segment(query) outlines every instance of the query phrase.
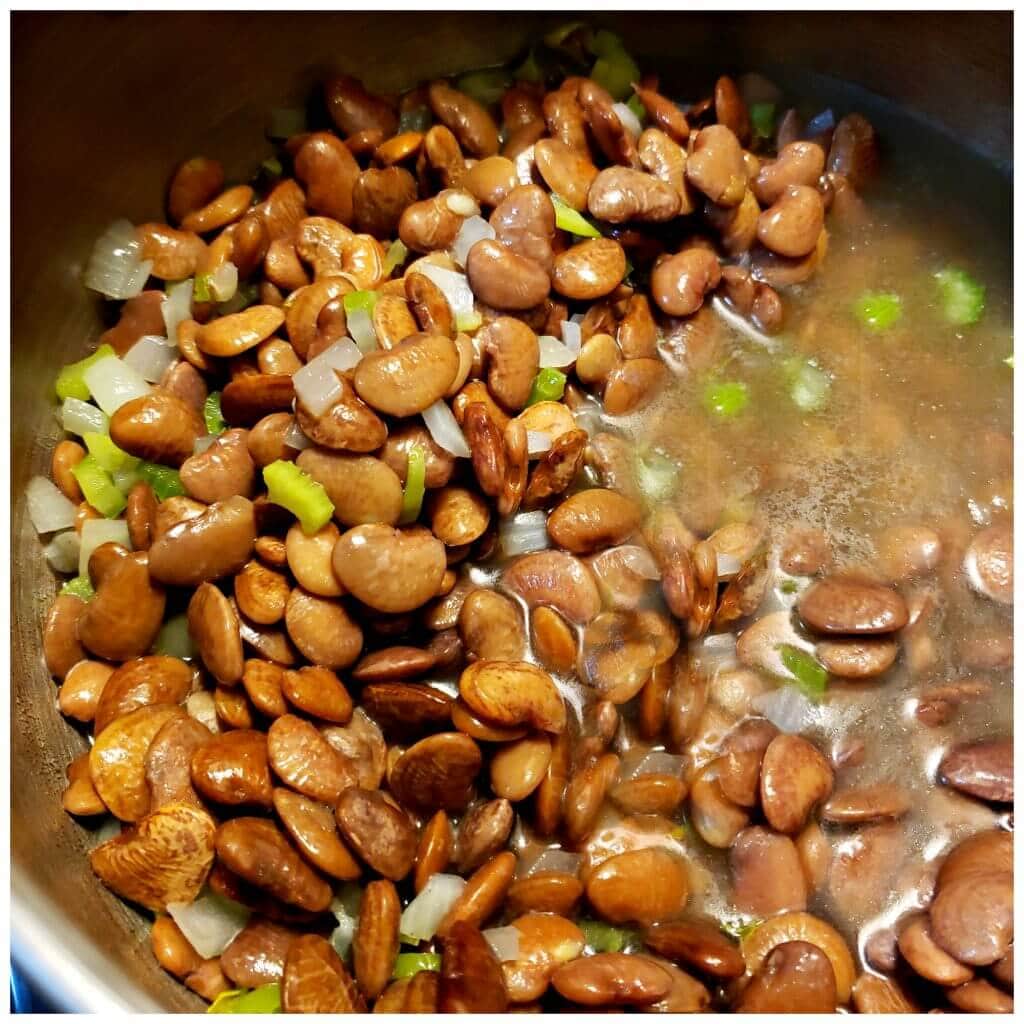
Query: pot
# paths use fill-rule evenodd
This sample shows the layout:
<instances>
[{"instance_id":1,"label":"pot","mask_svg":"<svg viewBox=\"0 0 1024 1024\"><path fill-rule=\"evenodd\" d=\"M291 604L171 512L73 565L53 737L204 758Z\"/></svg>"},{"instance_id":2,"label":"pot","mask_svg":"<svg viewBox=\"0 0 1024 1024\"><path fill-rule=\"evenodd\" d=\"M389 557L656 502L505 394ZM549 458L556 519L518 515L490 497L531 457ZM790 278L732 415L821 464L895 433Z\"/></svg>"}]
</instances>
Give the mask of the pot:
<instances>
[{"instance_id":1,"label":"pot","mask_svg":"<svg viewBox=\"0 0 1024 1024\"><path fill-rule=\"evenodd\" d=\"M55 588L25 510L24 489L31 474L45 472L58 430L54 419L53 380L57 367L82 356L101 330L101 303L80 285L80 273L95 238L114 217L159 221L170 168L200 152L223 160L228 178L243 179L272 149L262 136L268 109L301 104L331 69L355 74L377 91L396 91L418 80L506 60L542 32L572 15L436 13L257 14L195 13L17 14L13 15L13 237L12 638L12 951L18 965L57 1009L78 1012L202 1010L202 1002L160 969L149 951L148 921L103 888L90 872L86 852L97 840L60 808L65 764L85 747L85 739L57 712L54 685L43 668L39 631ZM600 19L683 95L699 95L720 71L760 70L778 77L795 68L853 82L902 105L1004 168L1011 162L1011 15L1007 13L684 14L663 12L608 16Z\"/></svg>"}]
</instances>

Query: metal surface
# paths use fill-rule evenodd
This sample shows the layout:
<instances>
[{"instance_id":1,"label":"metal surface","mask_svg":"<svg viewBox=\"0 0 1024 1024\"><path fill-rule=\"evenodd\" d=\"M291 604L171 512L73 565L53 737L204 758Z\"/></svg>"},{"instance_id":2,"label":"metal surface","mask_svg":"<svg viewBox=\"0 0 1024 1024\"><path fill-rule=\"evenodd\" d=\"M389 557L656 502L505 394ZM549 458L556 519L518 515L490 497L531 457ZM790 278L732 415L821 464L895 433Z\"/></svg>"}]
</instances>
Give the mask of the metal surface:
<instances>
[{"instance_id":1,"label":"metal surface","mask_svg":"<svg viewBox=\"0 0 1024 1024\"><path fill-rule=\"evenodd\" d=\"M81 1011L199 1009L199 1001L158 968L150 953L146 921L99 886L88 868L89 833L62 812L63 767L85 741L55 710L55 690L42 665L38 631L55 588L20 500L28 478L45 470L57 431L52 413L52 380L58 365L81 356L100 331L100 305L79 284L80 270L95 237L114 216L162 220L162 195L171 166L198 152L224 159L228 176L243 177L271 152L262 135L265 110L303 100L331 67L357 74L378 90L396 90L426 76L505 60L540 28L566 20L566 16L438 14L13 15L13 330L12 549L14 556L12 654L12 942L17 961L59 1008ZM715 70L794 67L853 80L946 126L957 139L1008 166L1010 156L1011 15L859 14L835 15L632 14L601 19L624 35L631 50L697 90Z\"/></svg>"}]
</instances>

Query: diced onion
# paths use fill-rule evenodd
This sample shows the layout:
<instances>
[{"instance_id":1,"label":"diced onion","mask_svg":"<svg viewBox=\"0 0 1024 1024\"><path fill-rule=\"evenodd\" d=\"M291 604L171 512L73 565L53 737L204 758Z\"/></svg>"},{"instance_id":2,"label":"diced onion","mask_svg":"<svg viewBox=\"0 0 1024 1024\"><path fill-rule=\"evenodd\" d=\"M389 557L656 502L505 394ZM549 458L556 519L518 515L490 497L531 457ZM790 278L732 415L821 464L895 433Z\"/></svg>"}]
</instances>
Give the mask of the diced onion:
<instances>
[{"instance_id":1,"label":"diced onion","mask_svg":"<svg viewBox=\"0 0 1024 1024\"><path fill-rule=\"evenodd\" d=\"M480 214L480 208L477 202L470 194L464 192L454 191L448 194L445 199L446 204L449 210L457 215L465 217L471 217Z\"/></svg>"},{"instance_id":2,"label":"diced onion","mask_svg":"<svg viewBox=\"0 0 1024 1024\"><path fill-rule=\"evenodd\" d=\"M451 254L454 261L461 266L465 268L470 249L481 240L492 239L496 237L496 232L485 219L479 216L470 216L463 221L452 245Z\"/></svg>"},{"instance_id":3,"label":"diced onion","mask_svg":"<svg viewBox=\"0 0 1024 1024\"><path fill-rule=\"evenodd\" d=\"M340 339L294 374L292 379L296 395L308 411L314 416L320 416L340 398L343 390L336 371L345 371L357 365L363 354L352 339L346 337Z\"/></svg>"},{"instance_id":4,"label":"diced onion","mask_svg":"<svg viewBox=\"0 0 1024 1024\"><path fill-rule=\"evenodd\" d=\"M832 130L835 125L835 121L834 114L831 108L827 108L810 119L807 123L804 135L807 137L813 137Z\"/></svg>"},{"instance_id":5,"label":"diced onion","mask_svg":"<svg viewBox=\"0 0 1024 1024\"><path fill-rule=\"evenodd\" d=\"M347 329L361 353L369 353L378 348L378 341L370 313L364 308L355 308L346 314Z\"/></svg>"},{"instance_id":6,"label":"diced onion","mask_svg":"<svg viewBox=\"0 0 1024 1024\"><path fill-rule=\"evenodd\" d=\"M88 402L69 397L63 401L58 414L58 418L64 430L81 436L86 433L93 432L106 434L109 429L109 419L100 409Z\"/></svg>"},{"instance_id":7,"label":"diced onion","mask_svg":"<svg viewBox=\"0 0 1024 1024\"><path fill-rule=\"evenodd\" d=\"M771 351L777 351L780 343L768 335L759 330L748 320L737 312L719 296L712 298L711 306L718 316L740 333L752 341Z\"/></svg>"},{"instance_id":8,"label":"diced onion","mask_svg":"<svg viewBox=\"0 0 1024 1024\"><path fill-rule=\"evenodd\" d=\"M219 956L246 925L251 915L247 908L212 891L207 888L191 903L167 903L167 910L189 943L202 958L207 959Z\"/></svg>"},{"instance_id":9,"label":"diced onion","mask_svg":"<svg viewBox=\"0 0 1024 1024\"><path fill-rule=\"evenodd\" d=\"M560 325L562 342L577 357L581 349L581 330L580 321L573 319L562 321Z\"/></svg>"},{"instance_id":10,"label":"diced onion","mask_svg":"<svg viewBox=\"0 0 1024 1024\"><path fill-rule=\"evenodd\" d=\"M560 340L550 335L542 335L538 338L540 354L539 367L554 367L561 368L569 366L576 360L578 353L572 350Z\"/></svg>"},{"instance_id":11,"label":"diced onion","mask_svg":"<svg viewBox=\"0 0 1024 1024\"><path fill-rule=\"evenodd\" d=\"M126 300L140 294L152 270L152 260L141 261L141 246L133 225L124 218L112 223L95 243L85 270L83 279L85 286L111 299Z\"/></svg>"},{"instance_id":12,"label":"diced onion","mask_svg":"<svg viewBox=\"0 0 1024 1024\"><path fill-rule=\"evenodd\" d=\"M527 448L529 457L535 457L545 453L551 449L552 445L552 440L551 435L545 432L537 431L527 431Z\"/></svg>"},{"instance_id":13,"label":"diced onion","mask_svg":"<svg viewBox=\"0 0 1024 1024\"><path fill-rule=\"evenodd\" d=\"M44 549L44 554L49 564L56 572L65 573L75 573L78 569L80 549L80 536L74 529L69 529L63 532L58 533Z\"/></svg>"},{"instance_id":14,"label":"diced onion","mask_svg":"<svg viewBox=\"0 0 1024 1024\"><path fill-rule=\"evenodd\" d=\"M546 514L543 509L531 512L521 513L501 521L499 528L499 543L505 556L510 557L517 555L550 548L550 539L547 531Z\"/></svg>"},{"instance_id":15,"label":"diced onion","mask_svg":"<svg viewBox=\"0 0 1024 1024\"><path fill-rule=\"evenodd\" d=\"M150 386L138 372L116 356L107 356L87 368L83 375L84 382L102 410L109 416L126 403L150 393Z\"/></svg>"},{"instance_id":16,"label":"diced onion","mask_svg":"<svg viewBox=\"0 0 1024 1024\"><path fill-rule=\"evenodd\" d=\"M188 715L207 727L213 733L221 732L216 710L215 696L209 690L199 690L192 693L186 700L186 710Z\"/></svg>"},{"instance_id":17,"label":"diced onion","mask_svg":"<svg viewBox=\"0 0 1024 1024\"><path fill-rule=\"evenodd\" d=\"M343 884L329 908L337 920L337 926L331 934L331 942L339 957L345 958L349 952L358 923L363 891L353 882Z\"/></svg>"},{"instance_id":18,"label":"diced onion","mask_svg":"<svg viewBox=\"0 0 1024 1024\"><path fill-rule=\"evenodd\" d=\"M226 261L217 268L209 277L209 288L214 299L218 302L227 302L234 296L237 290L239 277L237 267L230 261Z\"/></svg>"},{"instance_id":19,"label":"diced onion","mask_svg":"<svg viewBox=\"0 0 1024 1024\"><path fill-rule=\"evenodd\" d=\"M638 761L634 767L624 772L623 778L630 779L649 774L664 774L682 778L684 758L664 751L651 751Z\"/></svg>"},{"instance_id":20,"label":"diced onion","mask_svg":"<svg viewBox=\"0 0 1024 1024\"><path fill-rule=\"evenodd\" d=\"M583 859L580 854L560 849L553 848L545 850L534 860L525 873L526 878L544 872L553 872L577 875Z\"/></svg>"},{"instance_id":21,"label":"diced onion","mask_svg":"<svg viewBox=\"0 0 1024 1024\"><path fill-rule=\"evenodd\" d=\"M129 550L132 548L126 520L88 519L83 524L81 531L81 542L78 571L79 575L87 576L89 560L94 550L106 542L114 542Z\"/></svg>"},{"instance_id":22,"label":"diced onion","mask_svg":"<svg viewBox=\"0 0 1024 1024\"><path fill-rule=\"evenodd\" d=\"M177 347L161 336L147 335L140 338L124 356L124 362L150 383L158 383L168 369L179 359L179 353Z\"/></svg>"},{"instance_id":23,"label":"diced onion","mask_svg":"<svg viewBox=\"0 0 1024 1024\"><path fill-rule=\"evenodd\" d=\"M584 396L572 411L576 427L585 431L591 438L603 429L604 408L601 402L592 396Z\"/></svg>"},{"instance_id":24,"label":"diced onion","mask_svg":"<svg viewBox=\"0 0 1024 1024\"><path fill-rule=\"evenodd\" d=\"M279 139L283 140L306 131L306 114L304 109L298 108L271 108L267 113L266 134L271 139Z\"/></svg>"},{"instance_id":25,"label":"diced onion","mask_svg":"<svg viewBox=\"0 0 1024 1024\"><path fill-rule=\"evenodd\" d=\"M427 260L421 260L416 263L416 271L425 275L441 289L457 322L469 323L475 316L474 297L466 275L440 266Z\"/></svg>"},{"instance_id":26,"label":"diced onion","mask_svg":"<svg viewBox=\"0 0 1024 1024\"><path fill-rule=\"evenodd\" d=\"M443 398L424 410L421 415L435 443L456 457L467 458L471 457L471 451L463 433L453 413Z\"/></svg>"},{"instance_id":27,"label":"diced onion","mask_svg":"<svg viewBox=\"0 0 1024 1024\"><path fill-rule=\"evenodd\" d=\"M517 182L522 185L529 185L533 183L533 169L535 161L535 149L533 144L519 152L514 160Z\"/></svg>"},{"instance_id":28,"label":"diced onion","mask_svg":"<svg viewBox=\"0 0 1024 1024\"><path fill-rule=\"evenodd\" d=\"M752 701L752 706L783 732L797 734L809 723L814 711L814 707L810 700L795 686L783 685L774 690L755 696Z\"/></svg>"},{"instance_id":29,"label":"diced onion","mask_svg":"<svg viewBox=\"0 0 1024 1024\"><path fill-rule=\"evenodd\" d=\"M28 483L26 490L26 500L29 517L38 534L50 533L72 527L75 521L76 507L59 489L52 481L43 476L35 476Z\"/></svg>"},{"instance_id":30,"label":"diced onion","mask_svg":"<svg viewBox=\"0 0 1024 1024\"><path fill-rule=\"evenodd\" d=\"M192 277L182 281L168 284L165 289L165 297L161 303L161 312L164 320L166 336L170 344L177 346L177 332L179 324L191 317L194 283Z\"/></svg>"},{"instance_id":31,"label":"diced onion","mask_svg":"<svg viewBox=\"0 0 1024 1024\"><path fill-rule=\"evenodd\" d=\"M618 116L623 126L633 135L634 139L639 137L643 129L639 120L633 111L629 108L627 104L620 102L613 103L613 109Z\"/></svg>"},{"instance_id":32,"label":"diced onion","mask_svg":"<svg viewBox=\"0 0 1024 1024\"><path fill-rule=\"evenodd\" d=\"M400 934L418 941L432 939L438 927L465 887L466 881L457 875L438 873L432 875L423 889L409 904L402 913L400 921Z\"/></svg>"},{"instance_id":33,"label":"diced onion","mask_svg":"<svg viewBox=\"0 0 1024 1024\"><path fill-rule=\"evenodd\" d=\"M193 443L193 454L200 454L206 451L216 440L218 435L213 435L207 434L196 438Z\"/></svg>"},{"instance_id":34,"label":"diced onion","mask_svg":"<svg viewBox=\"0 0 1024 1024\"><path fill-rule=\"evenodd\" d=\"M499 962L518 961L520 953L520 932L514 925L485 929L482 934L490 946L492 951Z\"/></svg>"},{"instance_id":35,"label":"diced onion","mask_svg":"<svg viewBox=\"0 0 1024 1024\"><path fill-rule=\"evenodd\" d=\"M302 430L297 420L293 420L283 438L284 444L293 450L300 451L311 446L312 442Z\"/></svg>"},{"instance_id":36,"label":"diced onion","mask_svg":"<svg viewBox=\"0 0 1024 1024\"><path fill-rule=\"evenodd\" d=\"M732 579L739 571L743 564L738 557L733 554L726 552L719 552L717 556L717 567L719 580L723 580Z\"/></svg>"},{"instance_id":37,"label":"diced onion","mask_svg":"<svg viewBox=\"0 0 1024 1024\"><path fill-rule=\"evenodd\" d=\"M91 833L91 839L96 847L117 838L122 834L122 825L121 821L111 815L104 819L102 825Z\"/></svg>"},{"instance_id":38,"label":"diced onion","mask_svg":"<svg viewBox=\"0 0 1024 1024\"><path fill-rule=\"evenodd\" d=\"M649 550L638 545L622 545L615 549L620 555L623 563L638 577L649 580L657 580L661 579L661 573L652 555Z\"/></svg>"}]
</instances>

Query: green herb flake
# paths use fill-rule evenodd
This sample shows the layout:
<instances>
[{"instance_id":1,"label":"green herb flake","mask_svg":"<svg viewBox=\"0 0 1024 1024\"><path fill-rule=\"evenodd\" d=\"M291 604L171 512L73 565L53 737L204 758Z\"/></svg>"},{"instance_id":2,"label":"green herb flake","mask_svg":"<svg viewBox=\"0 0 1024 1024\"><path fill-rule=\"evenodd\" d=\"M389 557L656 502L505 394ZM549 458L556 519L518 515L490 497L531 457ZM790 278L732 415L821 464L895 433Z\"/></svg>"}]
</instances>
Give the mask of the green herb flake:
<instances>
[{"instance_id":1,"label":"green herb flake","mask_svg":"<svg viewBox=\"0 0 1024 1024\"><path fill-rule=\"evenodd\" d=\"M823 696L826 690L829 678L827 670L812 654L790 644L780 644L777 648L783 665L792 676L798 687L806 696L816 700Z\"/></svg>"},{"instance_id":2,"label":"green herb flake","mask_svg":"<svg viewBox=\"0 0 1024 1024\"><path fill-rule=\"evenodd\" d=\"M393 979L409 978L423 971L439 971L441 966L441 954L426 952L409 952L399 954L396 958L392 975Z\"/></svg>"},{"instance_id":3,"label":"green herb flake","mask_svg":"<svg viewBox=\"0 0 1024 1024\"><path fill-rule=\"evenodd\" d=\"M749 390L746 384L740 381L712 381L706 386L703 396L704 405L708 412L723 419L735 417L745 410L749 402Z\"/></svg>"},{"instance_id":4,"label":"green herb flake","mask_svg":"<svg viewBox=\"0 0 1024 1024\"><path fill-rule=\"evenodd\" d=\"M855 315L862 325L874 331L883 331L895 325L902 318L902 301L899 295L891 292L868 292L863 293L856 301L853 308Z\"/></svg>"},{"instance_id":5,"label":"green herb flake","mask_svg":"<svg viewBox=\"0 0 1024 1024\"><path fill-rule=\"evenodd\" d=\"M753 103L750 108L750 120L755 137L765 139L771 138L774 132L776 105L771 102Z\"/></svg>"},{"instance_id":6,"label":"green herb flake","mask_svg":"<svg viewBox=\"0 0 1024 1024\"><path fill-rule=\"evenodd\" d=\"M252 990L238 989L228 990L219 994L207 1010L207 1014L269 1014L282 1012L280 983L275 982Z\"/></svg>"},{"instance_id":7,"label":"green herb flake","mask_svg":"<svg viewBox=\"0 0 1024 1024\"><path fill-rule=\"evenodd\" d=\"M77 576L67 581L61 588L60 595L74 596L85 602L91 601L95 593L94 589L88 576Z\"/></svg>"},{"instance_id":8,"label":"green herb flake","mask_svg":"<svg viewBox=\"0 0 1024 1024\"><path fill-rule=\"evenodd\" d=\"M567 378L566 374L554 368L548 367L540 370L534 379L530 394L526 404L528 407L543 401L559 401L563 396Z\"/></svg>"},{"instance_id":9,"label":"green herb flake","mask_svg":"<svg viewBox=\"0 0 1024 1024\"><path fill-rule=\"evenodd\" d=\"M227 429L227 424L223 417L221 409L221 391L212 391L204 402L203 416L208 434L213 435L219 435Z\"/></svg>"}]
</instances>

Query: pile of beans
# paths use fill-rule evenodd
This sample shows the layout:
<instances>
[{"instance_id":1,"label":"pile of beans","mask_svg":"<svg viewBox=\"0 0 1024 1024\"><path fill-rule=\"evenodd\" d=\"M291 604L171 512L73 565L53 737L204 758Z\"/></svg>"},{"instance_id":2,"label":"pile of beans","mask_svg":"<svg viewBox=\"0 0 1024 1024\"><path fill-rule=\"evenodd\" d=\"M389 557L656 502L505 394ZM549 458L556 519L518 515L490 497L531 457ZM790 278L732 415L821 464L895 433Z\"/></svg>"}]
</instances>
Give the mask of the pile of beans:
<instances>
[{"instance_id":1,"label":"pile of beans","mask_svg":"<svg viewBox=\"0 0 1024 1024\"><path fill-rule=\"evenodd\" d=\"M646 1011L911 1012L920 1005L983 1011L1012 1009L1012 843L1008 831L985 831L948 854L929 894L862 963L822 908L860 883L828 837L840 828L884 858L911 797L898 785L836 786L836 774L858 755L853 742L838 756L748 710L750 697L786 671L780 645L809 650L836 679L861 681L882 675L910 645L923 608L907 605L900 583L940 564L940 538L921 527L892 536L879 563L856 575L830 569L827 536L794 528L777 552L751 522L696 531L675 510L643 501L628 444L592 418L641 410L663 386L684 328L715 295L765 334L781 329L786 290L807 280L826 260L826 216L855 217L879 160L873 127L856 113L811 138L791 111L772 140L755 137L746 103L728 76L685 114L648 75L634 86L648 124L637 136L598 82L571 76L552 88L516 81L490 109L442 80L395 98L373 96L351 77L328 81L324 97L335 127L288 138L279 179L226 188L218 161L195 156L173 173L165 222L136 228L157 283L216 273L230 262L259 299L234 313L197 300L175 339L180 355L156 388L113 413L109 436L125 453L178 469L185 494L160 500L145 481L131 489L125 514L132 549L107 542L88 561L94 597L57 596L46 620L43 643L63 714L93 731L93 745L69 765L65 810L83 818L113 815L121 833L92 850L92 869L114 893L153 914L152 946L160 965L205 999L278 982L285 1012L449 1012L631 1007ZM377 291L371 319L378 347L337 377L341 397L316 415L296 395L292 375L347 334L346 294ZM440 954L433 966L393 980L403 907L438 874L461 875L466 884L418 952ZM954 746L939 767L939 782L998 806L1013 802L1009 740ZM167 911L211 891L252 913L217 956L202 958ZM312 534L266 495L261 469L291 460L330 497L334 519ZM995 603L1012 603L1012 538L998 524L968 542L974 589ZM425 265L461 272L449 252L467 218L484 216L492 231L469 248L464 267L480 324L466 331ZM561 398L527 404L541 365L539 336L561 337L574 316L582 339ZM129 299L103 341L120 354L163 327L161 286ZM729 931L692 860L698 846L728 858L728 906L747 926ZM363 891L351 951L343 959L332 944L334 896L346 882ZM94 517L71 471L86 451L69 439L54 450L52 477L85 521ZM541 548L506 558L501 538L511 518L527 511L547 518ZM152 652L166 614L186 605L193 660ZM441 401L452 411L471 454L463 459L440 445L420 415ZM736 635L739 668L720 681L692 652L707 638ZM424 452L426 499L415 523L400 523L411 448ZM794 608L758 613L777 567L808 582ZM966 696L953 684L921 700L920 719L942 720ZM204 447L204 402L217 387L228 428ZM584 238L559 228L553 197L601 229ZM518 932L515 958L500 960L487 935L506 924ZM601 946L582 923L625 934L624 946ZM396 239L412 254L390 267Z\"/></svg>"}]
</instances>

